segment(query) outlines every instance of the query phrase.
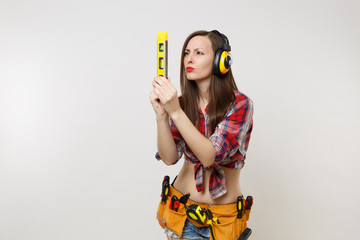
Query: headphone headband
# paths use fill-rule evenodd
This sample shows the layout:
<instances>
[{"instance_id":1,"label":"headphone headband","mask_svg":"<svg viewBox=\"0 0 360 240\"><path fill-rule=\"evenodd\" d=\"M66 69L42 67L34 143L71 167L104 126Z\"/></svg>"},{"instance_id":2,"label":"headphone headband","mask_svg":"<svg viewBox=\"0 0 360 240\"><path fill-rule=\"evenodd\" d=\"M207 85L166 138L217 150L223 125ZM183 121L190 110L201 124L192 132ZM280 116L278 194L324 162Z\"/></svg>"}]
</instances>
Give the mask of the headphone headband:
<instances>
[{"instance_id":1,"label":"headphone headband","mask_svg":"<svg viewBox=\"0 0 360 240\"><path fill-rule=\"evenodd\" d=\"M227 37L223 34L216 30L212 30L211 32L216 34L222 38L224 43L223 48L224 51L231 51L231 46L229 45L229 41Z\"/></svg>"},{"instance_id":2,"label":"headphone headband","mask_svg":"<svg viewBox=\"0 0 360 240\"><path fill-rule=\"evenodd\" d=\"M223 41L223 47L218 48L215 53L214 59L213 72L217 75L222 77L223 76L229 71L232 63L232 60L230 54L231 48L229 44L228 38L223 34L216 30L211 31L211 32L219 36L220 36Z\"/></svg>"}]
</instances>

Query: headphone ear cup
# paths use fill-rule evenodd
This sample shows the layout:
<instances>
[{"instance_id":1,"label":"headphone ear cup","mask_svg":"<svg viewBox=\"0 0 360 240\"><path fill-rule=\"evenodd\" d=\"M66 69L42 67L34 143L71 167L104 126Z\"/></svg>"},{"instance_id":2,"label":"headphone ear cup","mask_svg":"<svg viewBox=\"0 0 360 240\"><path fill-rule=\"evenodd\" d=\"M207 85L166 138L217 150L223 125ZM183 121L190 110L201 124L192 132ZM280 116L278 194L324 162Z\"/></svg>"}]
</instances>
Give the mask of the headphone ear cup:
<instances>
[{"instance_id":1,"label":"headphone ear cup","mask_svg":"<svg viewBox=\"0 0 360 240\"><path fill-rule=\"evenodd\" d=\"M219 71L221 75L222 75L226 74L229 70L232 62L231 59L230 53L227 51L222 51L220 58L219 65Z\"/></svg>"},{"instance_id":2,"label":"headphone ear cup","mask_svg":"<svg viewBox=\"0 0 360 240\"><path fill-rule=\"evenodd\" d=\"M227 70L229 70L232 64L232 59L230 54L227 56L226 57L224 61L224 65Z\"/></svg>"},{"instance_id":3,"label":"headphone ear cup","mask_svg":"<svg viewBox=\"0 0 360 240\"><path fill-rule=\"evenodd\" d=\"M221 56L223 52L223 50L222 49L218 49L215 54L214 61L213 70L214 74L218 74L218 75L220 74L221 76L220 67Z\"/></svg>"}]
</instances>

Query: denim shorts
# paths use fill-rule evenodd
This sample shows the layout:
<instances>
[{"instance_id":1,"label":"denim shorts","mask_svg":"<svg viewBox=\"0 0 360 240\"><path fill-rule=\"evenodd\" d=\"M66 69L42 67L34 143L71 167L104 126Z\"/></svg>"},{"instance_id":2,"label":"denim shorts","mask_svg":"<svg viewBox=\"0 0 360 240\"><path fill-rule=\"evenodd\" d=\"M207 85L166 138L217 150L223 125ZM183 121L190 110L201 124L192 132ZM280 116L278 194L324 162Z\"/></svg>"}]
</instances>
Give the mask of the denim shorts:
<instances>
[{"instance_id":1,"label":"denim shorts","mask_svg":"<svg viewBox=\"0 0 360 240\"><path fill-rule=\"evenodd\" d=\"M170 237L178 239L180 238L195 239L210 240L210 236L209 227L198 227L193 224L187 219L186 218L184 229L183 227L183 231L182 236L179 236L169 229L167 228L165 228L165 234Z\"/></svg>"}]
</instances>

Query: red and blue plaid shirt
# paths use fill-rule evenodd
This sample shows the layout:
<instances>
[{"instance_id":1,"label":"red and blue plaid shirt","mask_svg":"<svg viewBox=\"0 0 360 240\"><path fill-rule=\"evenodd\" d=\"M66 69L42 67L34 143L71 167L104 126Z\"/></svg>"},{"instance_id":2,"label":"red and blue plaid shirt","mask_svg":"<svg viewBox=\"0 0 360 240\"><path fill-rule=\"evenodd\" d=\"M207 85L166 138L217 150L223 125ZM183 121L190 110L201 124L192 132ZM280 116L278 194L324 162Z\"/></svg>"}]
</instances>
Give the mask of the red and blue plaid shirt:
<instances>
[{"instance_id":1,"label":"red and blue plaid shirt","mask_svg":"<svg viewBox=\"0 0 360 240\"><path fill-rule=\"evenodd\" d=\"M216 126L214 133L210 136L209 121L209 116L205 113L205 117L199 108L199 116L200 118L196 125L197 129L207 138L211 141L214 147L216 156L215 157L214 164L209 168L212 168L212 172L210 178L209 189L212 200L226 194L225 175L222 167L240 169L244 166L244 162L252 130L253 122L253 104L250 98L243 94L235 90L235 100L229 108L222 121ZM185 160L189 161L194 164L194 171L196 182L196 186L198 193L204 189L203 178L205 168L195 155L187 145L179 132L171 118L169 118L171 131L175 142L178 154L178 157L175 165L185 152ZM156 153L156 159L161 160L160 154ZM207 113L207 106L205 112Z\"/></svg>"}]
</instances>

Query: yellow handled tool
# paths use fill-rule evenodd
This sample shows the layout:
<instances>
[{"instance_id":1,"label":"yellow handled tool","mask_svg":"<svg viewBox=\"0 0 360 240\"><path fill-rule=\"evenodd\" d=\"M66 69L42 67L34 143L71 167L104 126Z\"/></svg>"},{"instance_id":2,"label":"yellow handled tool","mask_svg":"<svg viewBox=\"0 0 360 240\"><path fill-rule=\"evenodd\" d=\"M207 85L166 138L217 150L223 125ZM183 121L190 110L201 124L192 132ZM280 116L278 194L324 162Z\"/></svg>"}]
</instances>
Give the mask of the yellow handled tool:
<instances>
[{"instance_id":1,"label":"yellow handled tool","mask_svg":"<svg viewBox=\"0 0 360 240\"><path fill-rule=\"evenodd\" d=\"M157 56L158 54L157 61L157 74L158 76L162 76L166 78L168 78L168 39L167 32L158 32L157 35Z\"/></svg>"},{"instance_id":2,"label":"yellow handled tool","mask_svg":"<svg viewBox=\"0 0 360 240\"><path fill-rule=\"evenodd\" d=\"M207 209L206 213L207 217L208 221L207 219L207 223L209 226L209 228L212 238L210 239L215 240L216 240L213 227L213 223L220 224L220 223L217 217L213 217L213 215L210 209Z\"/></svg>"}]
</instances>

